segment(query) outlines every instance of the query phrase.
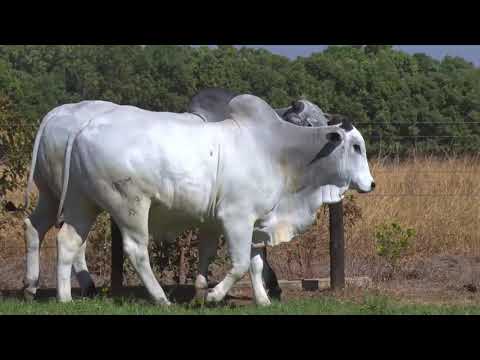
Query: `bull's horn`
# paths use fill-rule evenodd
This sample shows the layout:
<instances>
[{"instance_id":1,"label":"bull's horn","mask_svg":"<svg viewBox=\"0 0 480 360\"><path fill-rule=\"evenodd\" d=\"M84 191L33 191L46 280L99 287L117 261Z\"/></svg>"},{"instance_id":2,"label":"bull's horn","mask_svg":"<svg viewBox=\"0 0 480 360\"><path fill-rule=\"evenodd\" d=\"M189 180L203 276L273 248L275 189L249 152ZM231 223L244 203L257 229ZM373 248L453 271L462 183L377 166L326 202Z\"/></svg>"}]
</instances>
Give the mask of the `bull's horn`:
<instances>
[{"instance_id":1,"label":"bull's horn","mask_svg":"<svg viewBox=\"0 0 480 360\"><path fill-rule=\"evenodd\" d=\"M300 101L296 101L292 103L292 107L294 111L298 114L302 112L304 110L305 106L306 105L302 102Z\"/></svg>"}]
</instances>

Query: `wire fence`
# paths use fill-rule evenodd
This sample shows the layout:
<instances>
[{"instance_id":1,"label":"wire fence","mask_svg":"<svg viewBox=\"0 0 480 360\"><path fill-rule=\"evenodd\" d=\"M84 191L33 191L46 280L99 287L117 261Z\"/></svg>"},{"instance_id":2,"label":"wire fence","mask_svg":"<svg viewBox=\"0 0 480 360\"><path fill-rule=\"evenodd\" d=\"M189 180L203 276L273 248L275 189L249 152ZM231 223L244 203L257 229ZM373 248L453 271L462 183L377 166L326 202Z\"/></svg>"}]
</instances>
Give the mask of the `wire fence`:
<instances>
[{"instance_id":1,"label":"wire fence","mask_svg":"<svg viewBox=\"0 0 480 360\"><path fill-rule=\"evenodd\" d=\"M461 139L478 138L480 135L387 135L379 133L377 129L377 133L371 134L364 134L364 138L378 144L379 148L375 157L378 159L392 159L398 156L398 148L389 151L385 149L385 145L398 145L398 143L392 144L387 143L390 140L397 139L410 145L414 148L416 147L416 140L427 139ZM453 121L443 122L393 122L389 123L374 121L355 122L356 126L361 127L369 125L375 125L381 127L416 126L443 126L447 125L451 126L480 125L480 122L476 121L452 122ZM461 175L476 175L480 174L480 167L479 170L469 170L459 169L415 171L415 175L423 175L446 174L453 173ZM368 196L417 196L424 197L428 196L449 197L455 196L474 197L479 197L475 194L414 194L392 193L377 194L371 194ZM39 123L1 123L0 129L10 127L38 128ZM400 170L394 167L394 169L384 170L375 170L375 175L390 174L394 173L398 175L404 172L409 175L411 171ZM24 154L8 154L8 158L17 160L25 157ZM429 180L421 180L425 183L430 182Z\"/></svg>"},{"instance_id":2,"label":"wire fence","mask_svg":"<svg viewBox=\"0 0 480 360\"><path fill-rule=\"evenodd\" d=\"M440 160L440 164L447 164L445 167L424 169L420 167L409 169L403 167L404 163L392 161L398 157L399 149L395 146L399 143L415 150L418 142L427 141L452 141L451 152L454 157L456 149L452 142L478 138L476 134L441 135L441 128L436 134L426 135L411 134L407 135L402 134L398 135L382 134L381 131L388 131L388 127L458 126L467 126L480 125L480 122L469 122L460 123L452 122L433 123L401 122L390 123L374 122L359 122L354 125L359 128L368 144L377 144L376 152L372 158L371 171L377 183L376 191L362 196L365 201L369 199L380 206L389 202L398 201L399 206L408 206L416 201L421 204L431 201L435 201L445 206L445 211L449 211L449 204L454 201L471 204L480 200L480 188L477 184L480 173L480 163L477 168L467 161L456 168L449 166L448 159ZM13 241L13 237L0 236L0 264L8 264L13 258L20 259L25 256L25 245L17 239L24 236L21 228L16 231L17 241ZM101 278L107 278L111 268L110 257L110 248L105 247L105 243L101 243L103 258L99 257L94 261L96 269L95 273ZM54 238L50 236L41 247L41 250L51 263L56 256L56 244ZM0 129L8 127L14 129L25 128L34 131L38 128L39 124L8 124L2 123ZM24 158L24 154L8 154L8 158L16 160ZM463 190L452 188L452 182L456 184L465 183ZM21 219L23 215L18 214L19 220L15 220L15 227L23 226ZM390 186L382 186L380 178L388 180ZM480 212L469 216L480 220ZM412 163L417 160L413 151L414 156L406 161ZM385 149L390 145L394 145L390 151ZM463 191L469 187L473 191L467 192ZM458 213L451 216L462 216ZM456 179L451 179L453 173ZM381 161L387 159L386 163ZM422 186L421 190L416 189Z\"/></svg>"},{"instance_id":3,"label":"wire fence","mask_svg":"<svg viewBox=\"0 0 480 360\"><path fill-rule=\"evenodd\" d=\"M410 170L404 170L399 164L389 163L388 169L372 169L373 176L387 176L392 175L399 176L412 175L415 179L399 180L396 184L397 191L390 186L386 192L376 192L368 194L367 197L378 198L394 197L403 198L443 198L447 199L458 198L463 200L476 200L480 199L480 191L467 193L440 193L436 192L420 193L415 193L410 191L404 191L420 183L429 184L432 188L436 185L449 186L440 180L428 180L429 176L448 174L455 174L461 177L465 180L475 180L470 175L480 175L480 166L474 170L460 168L419 170L417 169L413 172ZM379 145L378 153L374 156L378 159L393 159L398 155L393 152L385 152L385 145L389 145L389 141L396 139L409 145L415 148L416 144L415 141L425 139L461 139L478 138L480 135L395 135L388 135L382 134L377 130L386 127L411 127L434 126L438 127L443 126L460 126L480 125L479 121L450 122L393 122L389 123L374 121L354 122L354 124L364 132L366 126L378 126L378 129L370 128L375 133L371 134L365 133L364 136L365 140L371 141ZM13 128L30 128L37 129L40 123L1 123L0 129ZM8 154L8 158L13 159L18 159L24 157L23 155ZM428 177L423 179L418 179L418 175ZM7 249L10 247L5 247L0 244L0 248ZM54 245L46 248L55 248ZM456 180L460 182L461 178ZM413 157L412 161L416 161Z\"/></svg>"}]
</instances>

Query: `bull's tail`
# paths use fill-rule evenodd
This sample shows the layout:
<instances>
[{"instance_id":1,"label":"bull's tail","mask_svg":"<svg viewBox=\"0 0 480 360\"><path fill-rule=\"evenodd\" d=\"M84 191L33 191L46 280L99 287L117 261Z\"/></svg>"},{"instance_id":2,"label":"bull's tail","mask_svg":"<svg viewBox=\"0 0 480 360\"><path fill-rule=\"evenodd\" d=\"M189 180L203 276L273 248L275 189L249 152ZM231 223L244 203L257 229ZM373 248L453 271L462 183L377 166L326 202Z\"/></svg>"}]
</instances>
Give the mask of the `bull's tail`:
<instances>
[{"instance_id":1,"label":"bull's tail","mask_svg":"<svg viewBox=\"0 0 480 360\"><path fill-rule=\"evenodd\" d=\"M50 112L43 119L41 123L35 139L32 155L31 165L28 179L27 186L24 198L24 207L23 211L27 211L30 204L30 194L32 190L33 186L35 169L41 138L45 129L45 128L49 121L53 116Z\"/></svg>"},{"instance_id":2,"label":"bull's tail","mask_svg":"<svg viewBox=\"0 0 480 360\"><path fill-rule=\"evenodd\" d=\"M57 214L56 227L59 228L61 227L62 219L62 213L68 187L70 169L71 155L72 150L74 142L76 138L77 133L73 133L69 135L65 152L65 157L63 173L63 177L62 190Z\"/></svg>"},{"instance_id":3,"label":"bull's tail","mask_svg":"<svg viewBox=\"0 0 480 360\"><path fill-rule=\"evenodd\" d=\"M78 135L93 121L93 116L86 124L77 131L70 134L68 139L66 148L65 153L65 157L63 173L63 179L62 190L57 214L56 227L60 228L63 220L62 217L62 213L65 201L68 188L69 177L70 171L70 167L72 151L74 143Z\"/></svg>"}]
</instances>

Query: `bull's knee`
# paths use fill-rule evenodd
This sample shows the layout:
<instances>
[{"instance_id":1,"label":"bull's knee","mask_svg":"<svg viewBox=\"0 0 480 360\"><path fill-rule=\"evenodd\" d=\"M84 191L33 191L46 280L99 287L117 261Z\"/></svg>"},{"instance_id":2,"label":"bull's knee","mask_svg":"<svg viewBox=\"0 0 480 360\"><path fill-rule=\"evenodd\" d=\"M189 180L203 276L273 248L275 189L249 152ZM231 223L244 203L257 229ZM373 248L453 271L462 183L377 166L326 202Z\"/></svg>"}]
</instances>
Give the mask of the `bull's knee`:
<instances>
[{"instance_id":1,"label":"bull's knee","mask_svg":"<svg viewBox=\"0 0 480 360\"><path fill-rule=\"evenodd\" d=\"M139 247L137 243L128 237L124 239L123 244L123 250L133 264L139 265L143 262L145 257L141 252Z\"/></svg>"},{"instance_id":2,"label":"bull's knee","mask_svg":"<svg viewBox=\"0 0 480 360\"><path fill-rule=\"evenodd\" d=\"M246 273L249 269L250 265L250 260L246 261L245 261L235 264L234 265L231 272L231 275L234 279L236 281L240 280Z\"/></svg>"},{"instance_id":3,"label":"bull's knee","mask_svg":"<svg viewBox=\"0 0 480 360\"><path fill-rule=\"evenodd\" d=\"M205 276L201 274L198 274L195 281L195 288L198 289L206 289L208 288L208 284L207 280Z\"/></svg>"}]
</instances>

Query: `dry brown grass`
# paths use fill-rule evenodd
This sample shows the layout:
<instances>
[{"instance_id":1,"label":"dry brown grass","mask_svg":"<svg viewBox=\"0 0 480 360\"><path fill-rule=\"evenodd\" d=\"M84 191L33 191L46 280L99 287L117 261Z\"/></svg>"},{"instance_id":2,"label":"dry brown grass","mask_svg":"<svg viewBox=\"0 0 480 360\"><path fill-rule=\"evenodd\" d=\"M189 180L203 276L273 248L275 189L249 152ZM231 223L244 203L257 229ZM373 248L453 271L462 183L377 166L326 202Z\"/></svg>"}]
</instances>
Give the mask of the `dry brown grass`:
<instances>
[{"instance_id":1,"label":"dry brown grass","mask_svg":"<svg viewBox=\"0 0 480 360\"><path fill-rule=\"evenodd\" d=\"M375 192L371 194L352 193L353 199L346 202L347 222L346 226L347 276L367 275L379 280L423 280L442 284L450 289L472 283L480 287L480 202L480 186L478 181L480 172L480 162L478 158L470 157L443 159L418 157L404 162L371 161L371 168L377 184ZM328 254L328 213L325 209L319 212L318 224L302 237L288 244L284 244L269 250L269 259L279 278L290 279L328 276L329 263ZM0 217L0 269L0 288L7 283L20 286L23 273L23 261L24 251L22 222L20 217L8 213ZM401 259L395 271L376 252L374 233L377 226L393 222L415 229L416 233L411 246ZM105 227L106 223L103 218L104 226L98 225L91 237L90 248L96 246L96 251L101 250L101 254L94 256L94 251L89 250L87 254L91 270L102 285L104 280L108 280L109 268L109 250L107 246ZM48 235L45 245L49 248L42 251L42 271L46 272L43 284L53 281L55 250L54 229ZM17 205L22 203L22 193L8 194L7 198ZM220 268L214 278L224 273Z\"/></svg>"},{"instance_id":2,"label":"dry brown grass","mask_svg":"<svg viewBox=\"0 0 480 360\"><path fill-rule=\"evenodd\" d=\"M395 275L385 261L376 254L375 229L382 224L398 223L404 228L413 228L417 232L406 254L401 258L398 268L394 272L404 277L432 276L424 272L435 271L435 266L421 265L423 274L419 274L419 264L432 257L445 255L476 258L480 255L480 185L478 181L480 173L480 160L475 157L440 159L425 157L417 157L408 161L397 162L376 160L371 161L371 167L377 186L375 192L370 194L359 194L352 192L352 201L346 201L346 205L350 204L359 207L361 216L355 214L346 225L347 275L368 275L378 280L390 278ZM318 226L298 241L283 245L271 250L271 262L282 278L293 278L319 276L328 276L328 212L320 213ZM302 254L310 255L311 259L302 261ZM314 263L313 267L304 266L303 264Z\"/></svg>"},{"instance_id":3,"label":"dry brown grass","mask_svg":"<svg viewBox=\"0 0 480 360\"><path fill-rule=\"evenodd\" d=\"M368 254L372 252L371 231L378 225L384 222L395 221L415 229L417 234L411 255L426 256L446 252L452 255L480 255L480 241L478 227L480 223L480 185L478 181L480 173L480 162L478 158L465 158L457 159L416 158L412 161L386 164L376 160L371 166L377 185L376 192L366 195L354 195L362 209L363 217L349 237L350 244L359 251Z\"/></svg>"}]
</instances>

